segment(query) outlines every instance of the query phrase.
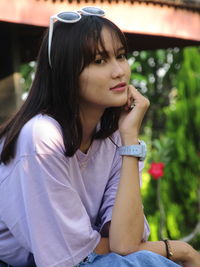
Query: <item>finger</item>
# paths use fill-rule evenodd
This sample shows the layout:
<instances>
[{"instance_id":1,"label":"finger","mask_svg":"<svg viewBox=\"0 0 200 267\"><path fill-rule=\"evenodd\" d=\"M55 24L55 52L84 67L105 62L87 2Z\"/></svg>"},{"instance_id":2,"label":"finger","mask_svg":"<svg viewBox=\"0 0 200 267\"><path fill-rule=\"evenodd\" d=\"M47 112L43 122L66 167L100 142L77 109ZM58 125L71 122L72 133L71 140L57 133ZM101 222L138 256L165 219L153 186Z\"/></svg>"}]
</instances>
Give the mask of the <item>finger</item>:
<instances>
[{"instance_id":1,"label":"finger","mask_svg":"<svg viewBox=\"0 0 200 267\"><path fill-rule=\"evenodd\" d=\"M133 102L130 107L130 109L132 109L137 105Z\"/></svg>"},{"instance_id":2,"label":"finger","mask_svg":"<svg viewBox=\"0 0 200 267\"><path fill-rule=\"evenodd\" d=\"M150 104L149 100L139 92L138 91L137 89L132 86L130 86L129 95L130 100L131 98L131 104L129 105L129 109L134 109L136 106L141 109L142 108L143 110L147 110Z\"/></svg>"},{"instance_id":3,"label":"finger","mask_svg":"<svg viewBox=\"0 0 200 267\"><path fill-rule=\"evenodd\" d=\"M131 109L133 109L136 105L137 94L135 93L137 93L137 89L134 87L130 85L128 93L128 107Z\"/></svg>"},{"instance_id":4,"label":"finger","mask_svg":"<svg viewBox=\"0 0 200 267\"><path fill-rule=\"evenodd\" d=\"M130 107L133 101L132 93L132 89L129 85L128 95L127 100L128 98L127 104L130 109Z\"/></svg>"},{"instance_id":5,"label":"finger","mask_svg":"<svg viewBox=\"0 0 200 267\"><path fill-rule=\"evenodd\" d=\"M140 95L141 95L139 92L135 87L132 86L131 85L128 93L129 94L129 98L133 100L139 96Z\"/></svg>"}]
</instances>

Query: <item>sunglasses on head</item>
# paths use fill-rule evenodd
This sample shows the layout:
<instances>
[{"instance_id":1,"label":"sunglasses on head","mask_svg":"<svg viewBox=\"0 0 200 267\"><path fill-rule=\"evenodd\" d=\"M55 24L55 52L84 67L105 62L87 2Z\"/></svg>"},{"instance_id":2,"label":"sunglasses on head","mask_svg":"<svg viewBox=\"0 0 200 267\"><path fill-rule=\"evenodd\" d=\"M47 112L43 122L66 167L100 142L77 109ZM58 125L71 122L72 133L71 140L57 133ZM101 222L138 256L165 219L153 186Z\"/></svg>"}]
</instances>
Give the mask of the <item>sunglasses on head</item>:
<instances>
[{"instance_id":1,"label":"sunglasses on head","mask_svg":"<svg viewBox=\"0 0 200 267\"><path fill-rule=\"evenodd\" d=\"M81 18L82 15L91 16L98 16L102 17L105 16L105 12L101 9L97 7L92 7L92 6L90 7L84 7L81 9L77 11L61 12L57 14L50 17L49 35L48 38L48 53L49 65L52 66L51 63L51 47L53 32L53 27L55 20L57 20L66 23L74 23L78 22Z\"/></svg>"}]
</instances>

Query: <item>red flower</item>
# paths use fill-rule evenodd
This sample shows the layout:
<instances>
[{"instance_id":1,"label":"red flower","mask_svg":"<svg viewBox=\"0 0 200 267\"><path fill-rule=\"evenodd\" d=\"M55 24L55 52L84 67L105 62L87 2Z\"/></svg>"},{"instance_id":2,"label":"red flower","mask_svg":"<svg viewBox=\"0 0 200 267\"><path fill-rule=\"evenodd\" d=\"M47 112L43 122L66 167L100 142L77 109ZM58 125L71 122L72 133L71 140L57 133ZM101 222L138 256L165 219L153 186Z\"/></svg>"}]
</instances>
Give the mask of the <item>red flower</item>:
<instances>
[{"instance_id":1,"label":"red flower","mask_svg":"<svg viewBox=\"0 0 200 267\"><path fill-rule=\"evenodd\" d=\"M152 161L151 166L149 170L150 175L151 174L153 178L157 180L157 179L161 178L164 174L164 164L163 162L159 162L157 163L153 162Z\"/></svg>"}]
</instances>

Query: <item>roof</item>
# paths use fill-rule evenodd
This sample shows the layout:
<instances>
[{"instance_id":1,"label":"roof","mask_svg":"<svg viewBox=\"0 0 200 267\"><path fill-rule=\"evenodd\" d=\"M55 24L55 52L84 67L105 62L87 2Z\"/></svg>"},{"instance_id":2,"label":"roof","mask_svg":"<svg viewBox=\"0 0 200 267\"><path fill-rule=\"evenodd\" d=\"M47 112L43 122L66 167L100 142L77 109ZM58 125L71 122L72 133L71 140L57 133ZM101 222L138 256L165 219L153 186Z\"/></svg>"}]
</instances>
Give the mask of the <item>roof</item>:
<instances>
[{"instance_id":1,"label":"roof","mask_svg":"<svg viewBox=\"0 0 200 267\"><path fill-rule=\"evenodd\" d=\"M41 35L41 33L49 24L49 19L51 15L66 10L79 10L81 7L91 5L98 6L104 9L106 13L106 17L118 25L126 34L130 42L131 49L135 50L163 48L177 46L196 45L200 45L200 0L19 0L0 0L0 29L7 31L17 29L21 35L23 40L30 41L29 47L33 47L32 43L36 38L35 34Z\"/></svg>"},{"instance_id":2,"label":"roof","mask_svg":"<svg viewBox=\"0 0 200 267\"><path fill-rule=\"evenodd\" d=\"M195 11L200 12L200 0L101 0L101 2L117 3L120 4L124 2L139 3L153 4L157 5L174 7L176 8L183 9L187 9ZM82 1L80 0L36 0L38 1L42 1L48 3L48 2L55 3L63 2L70 3L75 3L75 2L79 3ZM93 4L94 4L99 1L93 0L92 3ZM85 0L85 3L90 4L88 0Z\"/></svg>"},{"instance_id":3,"label":"roof","mask_svg":"<svg viewBox=\"0 0 200 267\"><path fill-rule=\"evenodd\" d=\"M177 8L194 9L192 10L200 9L200 0L132 0L135 2L141 2L152 3L162 5L172 6Z\"/></svg>"}]
</instances>

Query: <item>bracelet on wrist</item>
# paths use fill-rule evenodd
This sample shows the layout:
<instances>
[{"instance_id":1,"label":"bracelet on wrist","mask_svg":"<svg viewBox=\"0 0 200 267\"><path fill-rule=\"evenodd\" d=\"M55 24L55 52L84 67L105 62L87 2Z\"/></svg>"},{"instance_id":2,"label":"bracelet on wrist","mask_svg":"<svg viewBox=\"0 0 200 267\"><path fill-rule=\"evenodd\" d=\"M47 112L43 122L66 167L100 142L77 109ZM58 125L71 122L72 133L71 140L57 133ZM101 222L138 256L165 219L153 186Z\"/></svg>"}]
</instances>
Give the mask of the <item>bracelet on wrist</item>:
<instances>
[{"instance_id":1,"label":"bracelet on wrist","mask_svg":"<svg viewBox=\"0 0 200 267\"><path fill-rule=\"evenodd\" d=\"M173 253L170 245L169 240L165 239L163 240L162 240L165 244L167 258L170 259L173 257Z\"/></svg>"}]
</instances>

